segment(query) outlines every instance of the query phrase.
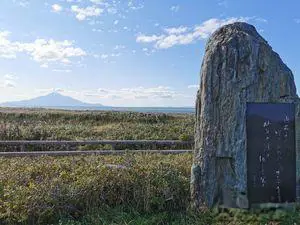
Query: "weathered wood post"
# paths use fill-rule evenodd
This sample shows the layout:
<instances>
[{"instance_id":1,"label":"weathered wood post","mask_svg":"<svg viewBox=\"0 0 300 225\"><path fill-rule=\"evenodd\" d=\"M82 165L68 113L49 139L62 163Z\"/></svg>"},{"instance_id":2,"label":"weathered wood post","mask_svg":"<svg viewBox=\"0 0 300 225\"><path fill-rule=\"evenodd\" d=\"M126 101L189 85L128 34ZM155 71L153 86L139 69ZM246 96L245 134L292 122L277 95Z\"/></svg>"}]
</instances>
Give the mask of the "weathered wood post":
<instances>
[{"instance_id":1,"label":"weathered wood post","mask_svg":"<svg viewBox=\"0 0 300 225\"><path fill-rule=\"evenodd\" d=\"M267 203L275 204L288 203L294 201L293 197L297 187L292 187L282 181L286 172L296 167L295 148L295 135L295 116L292 111L298 100L292 72L282 61L279 56L258 33L254 26L239 22L222 27L212 35L207 44L201 71L201 84L197 95L196 110L195 145L195 150L191 176L191 187L192 203L195 208L225 207L248 208L256 203L262 204ZM262 134L257 133L257 148L249 148L246 122L248 118L249 103L268 103L262 107L258 107L257 114L267 125L272 123L269 130L264 129L264 124L259 125L254 119L255 129ZM266 194L266 198L258 201L253 198L249 198L249 192L252 188ZM247 152L253 154L252 168L247 163ZM285 196L284 190L291 190L293 196ZM274 111L269 111L270 103L274 103ZM271 117L278 113L281 119L277 120ZM294 186L296 181L296 170L295 175L291 174L295 182L291 182ZM287 140L282 132L288 129ZM300 176L299 164L297 164L297 176ZM291 103L280 106L276 103ZM285 107L280 111L275 107ZM286 115L286 107L291 111ZM276 184L272 183L275 178ZM292 143L286 145L282 143ZM278 133L281 129L282 133Z\"/></svg>"}]
</instances>

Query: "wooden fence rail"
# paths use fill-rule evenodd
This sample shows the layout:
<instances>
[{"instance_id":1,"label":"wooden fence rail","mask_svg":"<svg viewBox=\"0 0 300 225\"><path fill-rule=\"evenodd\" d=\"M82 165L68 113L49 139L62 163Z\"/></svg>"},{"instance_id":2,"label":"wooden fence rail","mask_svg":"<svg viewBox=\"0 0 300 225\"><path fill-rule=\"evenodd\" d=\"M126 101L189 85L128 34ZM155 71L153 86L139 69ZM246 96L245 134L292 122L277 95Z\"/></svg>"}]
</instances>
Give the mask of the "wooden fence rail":
<instances>
[{"instance_id":1,"label":"wooden fence rail","mask_svg":"<svg viewBox=\"0 0 300 225\"><path fill-rule=\"evenodd\" d=\"M48 140L9 140L7 141L0 141L0 157L19 157L28 156L30 157L46 155L51 156L64 156L87 155L116 155L125 154L126 152L143 153L177 154L188 153L192 152L193 146L193 141L165 140L88 140L70 141ZM104 150L100 148L102 150L85 150L79 149L76 147L85 145L92 145L96 146L95 148L99 148L96 145L111 145L113 150ZM148 149L149 145L153 150L149 149L145 150L138 149L134 150L126 150L116 149L116 146L126 146L129 145L134 145L139 146L146 145ZM34 146L45 146L48 148L38 148L34 149ZM155 148L163 145L163 149ZM170 147L171 150L166 150L165 147ZM32 145L31 149L27 147Z\"/></svg>"},{"instance_id":2,"label":"wooden fence rail","mask_svg":"<svg viewBox=\"0 0 300 225\"><path fill-rule=\"evenodd\" d=\"M0 157L32 157L51 156L55 157L62 156L69 156L90 155L122 155L128 153L135 153L156 154L162 154L166 155L173 154L180 154L191 153L194 151L192 150L128 150L130 151L122 150L89 150L87 151L55 151L23 152L0 152Z\"/></svg>"},{"instance_id":3,"label":"wooden fence rail","mask_svg":"<svg viewBox=\"0 0 300 225\"><path fill-rule=\"evenodd\" d=\"M193 141L168 140L88 140L70 141L48 140L10 140L6 141L2 140L4 141L0 141L0 145L98 145L103 144L101 145L127 144L148 144L167 145L192 145Z\"/></svg>"}]
</instances>

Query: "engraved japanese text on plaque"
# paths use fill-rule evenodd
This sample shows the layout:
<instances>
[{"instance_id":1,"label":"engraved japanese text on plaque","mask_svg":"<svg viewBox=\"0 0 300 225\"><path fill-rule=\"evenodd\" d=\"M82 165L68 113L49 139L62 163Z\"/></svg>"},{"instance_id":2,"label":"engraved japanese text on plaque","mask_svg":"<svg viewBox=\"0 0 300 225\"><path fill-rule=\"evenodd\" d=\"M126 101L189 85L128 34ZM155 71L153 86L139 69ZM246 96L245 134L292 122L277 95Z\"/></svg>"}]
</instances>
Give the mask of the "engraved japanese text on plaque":
<instances>
[{"instance_id":1,"label":"engraved japanese text on plaque","mask_svg":"<svg viewBox=\"0 0 300 225\"><path fill-rule=\"evenodd\" d=\"M247 119L246 123L247 131L247 168L248 198L250 204L269 203L283 203L296 201L296 162L295 139L295 108L294 104L284 103L247 103Z\"/></svg>"}]
</instances>

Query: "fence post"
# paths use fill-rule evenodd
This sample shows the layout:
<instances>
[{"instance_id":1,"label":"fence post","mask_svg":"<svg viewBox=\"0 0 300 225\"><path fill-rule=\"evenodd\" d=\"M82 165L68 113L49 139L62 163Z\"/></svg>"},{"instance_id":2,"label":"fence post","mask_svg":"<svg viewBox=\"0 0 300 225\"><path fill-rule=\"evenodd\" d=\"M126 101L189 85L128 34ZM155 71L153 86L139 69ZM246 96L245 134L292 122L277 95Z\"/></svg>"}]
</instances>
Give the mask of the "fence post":
<instances>
[{"instance_id":1,"label":"fence post","mask_svg":"<svg viewBox=\"0 0 300 225\"><path fill-rule=\"evenodd\" d=\"M111 143L112 149L112 150L116 150L116 144L114 142L112 145Z\"/></svg>"}]
</instances>

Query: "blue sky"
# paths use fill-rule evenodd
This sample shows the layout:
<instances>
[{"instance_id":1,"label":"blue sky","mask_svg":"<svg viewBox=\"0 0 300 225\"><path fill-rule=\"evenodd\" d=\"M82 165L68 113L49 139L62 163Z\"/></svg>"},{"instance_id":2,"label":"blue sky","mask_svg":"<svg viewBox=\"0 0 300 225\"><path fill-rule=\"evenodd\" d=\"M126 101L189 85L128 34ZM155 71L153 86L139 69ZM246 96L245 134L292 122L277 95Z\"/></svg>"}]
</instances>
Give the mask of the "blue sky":
<instances>
[{"instance_id":1,"label":"blue sky","mask_svg":"<svg viewBox=\"0 0 300 225\"><path fill-rule=\"evenodd\" d=\"M298 87L300 80L297 75L300 71L299 57L300 53L300 26L299 1L263 1L213 0L209 1L191 0L180 1L171 0L48 0L0 0L0 102L26 99L56 91L86 102L117 106L194 106L197 88L200 81L200 69L206 41L210 34L220 26L236 21L245 21L255 25L257 29L292 70Z\"/></svg>"}]
</instances>

